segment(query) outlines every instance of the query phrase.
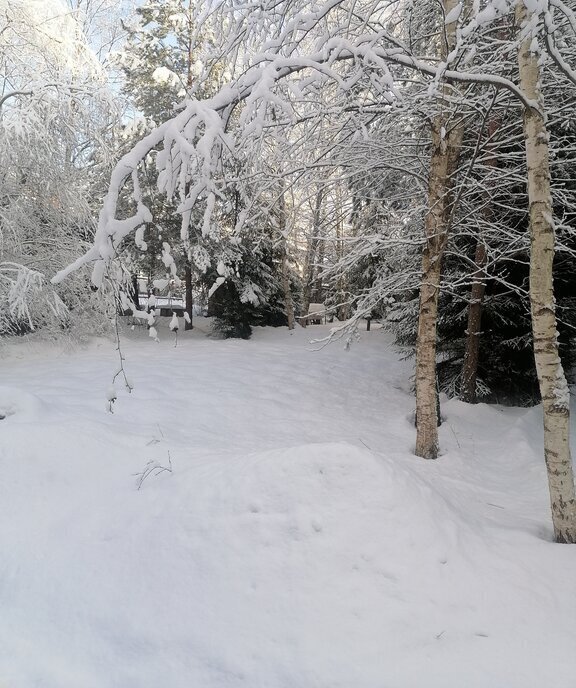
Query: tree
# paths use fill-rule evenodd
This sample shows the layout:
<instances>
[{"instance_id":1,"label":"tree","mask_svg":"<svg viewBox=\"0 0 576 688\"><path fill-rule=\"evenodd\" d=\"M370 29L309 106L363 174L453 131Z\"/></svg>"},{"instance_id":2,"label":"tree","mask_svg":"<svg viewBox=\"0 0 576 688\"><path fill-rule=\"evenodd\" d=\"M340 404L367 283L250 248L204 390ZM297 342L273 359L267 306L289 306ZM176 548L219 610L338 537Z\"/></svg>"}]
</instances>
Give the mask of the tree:
<instances>
[{"instance_id":1,"label":"tree","mask_svg":"<svg viewBox=\"0 0 576 688\"><path fill-rule=\"evenodd\" d=\"M116 113L115 104L101 66L92 53L74 16L58 2L30 3L0 1L0 71L4 76L0 98L0 273L0 297L10 305L1 325L2 331L22 332L55 319L59 325L66 320L66 306L77 311L82 309L86 284L82 277L61 288L59 296L45 286L45 275L51 275L59 265L70 260L91 241L93 227L89 188L95 166L93 152L97 146L103 151L107 150L109 132Z\"/></svg>"},{"instance_id":2,"label":"tree","mask_svg":"<svg viewBox=\"0 0 576 688\"><path fill-rule=\"evenodd\" d=\"M124 92L144 119L146 131L172 115L180 102L193 94L199 97L205 96L216 87L220 70L215 70L209 79L197 80L202 68L197 56L206 45L196 45L198 34L192 3L179 0L164 2L149 0L136 8L132 21L125 22L127 36L124 48L116 53L115 60L124 75ZM137 268L145 264L151 279L164 269L161 260L162 245L166 241L174 247L175 269L184 274L185 308L187 314L185 329L193 329L193 283L198 266L194 266L190 247L202 240L198 228L183 233L177 212L178 202L160 197L156 192L157 174L153 165L149 165L141 189L151 209L154 221L147 225L145 241L133 258ZM130 145L142 134L137 132Z\"/></svg>"},{"instance_id":3,"label":"tree","mask_svg":"<svg viewBox=\"0 0 576 688\"><path fill-rule=\"evenodd\" d=\"M530 295L535 359L543 406L544 424L544 449L550 493L555 537L558 542L576 543L576 499L570 451L569 422L569 392L559 355L553 290L554 228L550 179L548 133L546 125L544 97L540 86L542 79L539 58L538 38L528 21L527 7L520 2L517 6L517 19L521 36L518 54L520 83L527 97L535 104L524 111L524 129L526 142L527 178L530 218Z\"/></svg>"},{"instance_id":4,"label":"tree","mask_svg":"<svg viewBox=\"0 0 576 688\"><path fill-rule=\"evenodd\" d=\"M422 271L416 355L416 423L417 429L416 454L427 459L437 458L439 448L437 427L439 423L436 381L436 345L437 317L443 254L446 246L454 203L453 178L457 167L463 135L463 125L458 112L449 101L449 86L444 85L441 94L441 109L431 122L432 148L429 175L428 209L425 218L425 245L422 258ZM444 16L455 18L451 21L447 20L445 31L445 39L441 41L440 59L445 62L455 47L456 39L457 15L453 11L462 5L456 0L443 0Z\"/></svg>"}]
</instances>

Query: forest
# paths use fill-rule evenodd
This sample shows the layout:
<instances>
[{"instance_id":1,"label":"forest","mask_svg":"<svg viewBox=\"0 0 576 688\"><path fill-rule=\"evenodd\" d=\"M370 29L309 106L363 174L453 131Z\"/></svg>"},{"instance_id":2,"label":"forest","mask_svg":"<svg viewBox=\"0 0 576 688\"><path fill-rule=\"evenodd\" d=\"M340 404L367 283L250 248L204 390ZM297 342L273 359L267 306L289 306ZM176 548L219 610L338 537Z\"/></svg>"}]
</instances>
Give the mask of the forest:
<instances>
[{"instance_id":1,"label":"forest","mask_svg":"<svg viewBox=\"0 0 576 688\"><path fill-rule=\"evenodd\" d=\"M0 571L0 645L11 649L0 670L7 686L327 688L561 687L574 681L574 593L576 496L570 446L576 423L570 413L576 354L576 10L573 0L31 0L0 0L0 460L2 467L0 544L9 555Z\"/></svg>"}]
</instances>

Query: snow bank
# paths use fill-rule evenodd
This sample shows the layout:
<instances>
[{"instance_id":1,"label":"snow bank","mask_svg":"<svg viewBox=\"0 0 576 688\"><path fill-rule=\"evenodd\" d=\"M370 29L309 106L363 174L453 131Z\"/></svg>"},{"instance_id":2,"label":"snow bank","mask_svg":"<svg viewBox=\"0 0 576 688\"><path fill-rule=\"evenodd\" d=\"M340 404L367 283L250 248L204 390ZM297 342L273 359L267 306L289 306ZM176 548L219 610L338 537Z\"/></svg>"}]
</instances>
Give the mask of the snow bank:
<instances>
[{"instance_id":1,"label":"snow bank","mask_svg":"<svg viewBox=\"0 0 576 688\"><path fill-rule=\"evenodd\" d=\"M548 541L545 485L537 443L537 409L502 409L449 402L441 431L445 455L437 462L420 462L409 453L414 433L405 418L413 401L404 391L409 372L379 334L371 333L348 353L336 346L314 352L305 346L308 333L262 330L249 342L209 341L193 330L175 349L167 335L156 345L137 334L124 348L136 387L132 395L120 395L112 416L94 390L105 389L114 361L113 344L107 357L101 349L14 365L6 375L26 394L35 388L51 412L22 423L1 421L0 542L0 680L12 688L159 688L414 688L536 688L572 685L575 670L574 549ZM140 480L149 461L173 469Z\"/></svg>"},{"instance_id":2,"label":"snow bank","mask_svg":"<svg viewBox=\"0 0 576 688\"><path fill-rule=\"evenodd\" d=\"M5 420L10 418L12 422L16 421L29 421L40 417L46 412L46 408L38 397L15 387L0 386L0 420Z\"/></svg>"}]
</instances>

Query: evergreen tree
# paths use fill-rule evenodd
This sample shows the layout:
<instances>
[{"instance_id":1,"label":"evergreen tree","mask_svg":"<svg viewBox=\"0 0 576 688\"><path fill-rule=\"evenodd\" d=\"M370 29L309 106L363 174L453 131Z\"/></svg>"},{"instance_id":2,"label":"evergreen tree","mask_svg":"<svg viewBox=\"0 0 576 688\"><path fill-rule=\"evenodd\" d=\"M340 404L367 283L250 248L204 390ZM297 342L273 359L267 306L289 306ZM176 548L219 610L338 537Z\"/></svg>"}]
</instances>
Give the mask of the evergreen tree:
<instances>
[{"instance_id":1,"label":"evergreen tree","mask_svg":"<svg viewBox=\"0 0 576 688\"><path fill-rule=\"evenodd\" d=\"M195 21L193 3L181 0L156 1L151 0L136 8L133 20L126 25L127 39L124 49L116 55L116 61L124 74L124 92L136 108L135 121L126 130L126 146L131 145L158 124L170 118L180 103L191 97L207 97L217 86L223 70L216 65L206 77L204 66L196 57L201 51L205 53L212 43L206 32L199 34ZM153 220L139 231L139 241L130 249L132 270L145 273L150 285L165 273L171 284L176 276L176 286L183 288L179 276L183 277L185 284L187 318L186 329L192 326L192 293L193 281L199 283L200 273L206 266L194 264L194 247L202 243L201 214L195 211L184 228L178 211L179 199L163 196L158 193L158 176L151 159L141 183L142 196L152 212ZM166 244L169 248L171 261L166 261ZM199 253L205 259L206 251Z\"/></svg>"},{"instance_id":2,"label":"evergreen tree","mask_svg":"<svg viewBox=\"0 0 576 688\"><path fill-rule=\"evenodd\" d=\"M260 227L255 227L241 217L241 213L265 218L270 215L267 202L251 203L249 209L244 202L245 191L234 180L239 179L242 166L247 163L239 159L232 164L222 163L225 181L219 190L220 197L228 200L214 215L209 232L204 225L201 211L194 209L184 225L177 211L181 199L166 197L157 193L158 177L153 165L147 165L140 183L143 198L152 211L154 221L141 228L136 245L142 250L132 253L133 264L151 280L164 272L165 243L170 245L177 272L210 293L209 314L216 316L216 328L227 336L250 336L250 325L277 324L284 319L280 312L278 251L273 245L271 235L262 234ZM213 46L210 32L204 27L201 32L196 27L193 3L181 0L157 1L151 0L137 8L135 20L127 26L128 36L126 47L117 58L125 77L125 91L138 110L139 116L126 139L135 141L157 124L172 116L179 103L189 97L202 98L213 92L221 81L223 68L220 63L200 62L195 55L209 53Z\"/></svg>"}]
</instances>

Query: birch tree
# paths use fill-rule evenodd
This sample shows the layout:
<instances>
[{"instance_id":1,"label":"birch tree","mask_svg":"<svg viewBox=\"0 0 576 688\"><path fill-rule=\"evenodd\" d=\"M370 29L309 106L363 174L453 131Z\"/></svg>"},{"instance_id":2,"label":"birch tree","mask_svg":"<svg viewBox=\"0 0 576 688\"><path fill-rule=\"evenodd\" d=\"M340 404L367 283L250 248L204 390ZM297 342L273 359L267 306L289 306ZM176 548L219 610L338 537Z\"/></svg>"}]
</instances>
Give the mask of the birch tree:
<instances>
[{"instance_id":1,"label":"birch tree","mask_svg":"<svg viewBox=\"0 0 576 688\"><path fill-rule=\"evenodd\" d=\"M458 162L463 134L463 126L458 112L450 107L448 99L449 86L443 86L440 98L442 109L433 119L431 127L432 149L429 177L428 210L425 219L425 246L423 251L417 343L416 348L416 423L417 427L416 454L427 459L437 458L439 448L437 427L439 423L436 381L436 339L439 295L443 254L447 243L450 220L453 210L453 178ZM443 7L446 20L445 38L441 42L440 60L446 61L456 45L457 10L462 5L456 0L444 0Z\"/></svg>"},{"instance_id":2,"label":"birch tree","mask_svg":"<svg viewBox=\"0 0 576 688\"><path fill-rule=\"evenodd\" d=\"M528 175L527 179L530 219L530 295L535 359L542 400L544 421L544 449L551 501L555 537L558 542L576 543L576 499L570 449L569 410L569 392L559 355L552 268L555 249L555 238L550 181L548 134L546 123L544 96L541 89L542 77L539 59L540 51L536 30L537 24L529 16L526 3L518 2L516 13L521 39L518 51L518 62L521 88L534 105L524 110L524 126Z\"/></svg>"}]
</instances>

